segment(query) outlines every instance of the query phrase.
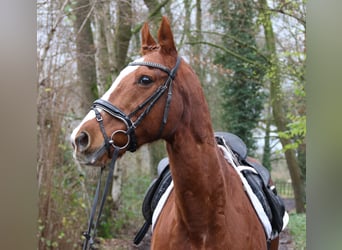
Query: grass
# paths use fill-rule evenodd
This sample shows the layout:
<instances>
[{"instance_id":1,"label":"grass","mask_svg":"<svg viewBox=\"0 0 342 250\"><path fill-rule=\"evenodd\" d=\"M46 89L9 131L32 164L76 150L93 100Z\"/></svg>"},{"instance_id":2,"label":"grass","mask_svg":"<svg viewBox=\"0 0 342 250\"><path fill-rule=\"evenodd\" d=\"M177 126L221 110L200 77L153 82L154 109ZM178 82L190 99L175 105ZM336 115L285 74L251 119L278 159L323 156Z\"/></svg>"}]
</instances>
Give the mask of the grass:
<instances>
[{"instance_id":1,"label":"grass","mask_svg":"<svg viewBox=\"0 0 342 250\"><path fill-rule=\"evenodd\" d=\"M288 226L288 227L295 243L295 249L298 250L305 250L306 248L306 214L289 213L290 218Z\"/></svg>"}]
</instances>

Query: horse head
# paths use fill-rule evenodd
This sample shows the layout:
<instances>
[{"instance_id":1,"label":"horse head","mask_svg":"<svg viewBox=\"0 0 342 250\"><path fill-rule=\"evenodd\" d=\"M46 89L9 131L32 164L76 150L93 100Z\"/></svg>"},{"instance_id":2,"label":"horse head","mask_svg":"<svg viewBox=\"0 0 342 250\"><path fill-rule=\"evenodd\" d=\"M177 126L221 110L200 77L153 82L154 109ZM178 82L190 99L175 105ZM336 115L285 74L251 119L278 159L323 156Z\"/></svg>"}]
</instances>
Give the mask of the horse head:
<instances>
[{"instance_id":1,"label":"horse head","mask_svg":"<svg viewBox=\"0 0 342 250\"><path fill-rule=\"evenodd\" d=\"M148 23L144 24L141 33L141 57L133 62L123 69L107 92L99 99L95 101L92 108L79 125L72 133L71 138L75 158L84 164L93 165L102 165L108 162L115 147L119 148L121 156L126 150L135 151L139 146L161 138L166 139L171 138L177 127L187 111L183 108L190 99L185 96L189 87L185 83L190 76L197 78L191 69L178 55L170 25L167 19L163 17L158 33L158 42L156 42L150 33Z\"/></svg>"}]
</instances>

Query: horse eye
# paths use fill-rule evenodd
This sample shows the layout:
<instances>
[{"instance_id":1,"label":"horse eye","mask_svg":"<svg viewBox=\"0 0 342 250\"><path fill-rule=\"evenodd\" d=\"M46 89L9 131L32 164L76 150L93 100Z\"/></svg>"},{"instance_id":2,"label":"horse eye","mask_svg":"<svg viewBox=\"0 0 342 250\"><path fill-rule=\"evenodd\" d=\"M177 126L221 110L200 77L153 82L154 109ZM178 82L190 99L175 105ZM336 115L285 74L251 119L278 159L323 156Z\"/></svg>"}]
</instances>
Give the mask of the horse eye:
<instances>
[{"instance_id":1,"label":"horse eye","mask_svg":"<svg viewBox=\"0 0 342 250\"><path fill-rule=\"evenodd\" d=\"M148 85L152 83L153 81L149 76L143 75L138 81L138 83L144 85Z\"/></svg>"}]
</instances>

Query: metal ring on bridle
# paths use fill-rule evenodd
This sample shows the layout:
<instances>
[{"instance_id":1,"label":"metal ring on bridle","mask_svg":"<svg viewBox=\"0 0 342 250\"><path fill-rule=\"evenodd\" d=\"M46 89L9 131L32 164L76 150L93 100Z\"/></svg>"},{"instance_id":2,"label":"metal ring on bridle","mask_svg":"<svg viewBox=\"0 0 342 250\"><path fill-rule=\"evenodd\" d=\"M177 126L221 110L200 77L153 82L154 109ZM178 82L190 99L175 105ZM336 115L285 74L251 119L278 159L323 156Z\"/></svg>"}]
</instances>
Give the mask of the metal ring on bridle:
<instances>
[{"instance_id":1,"label":"metal ring on bridle","mask_svg":"<svg viewBox=\"0 0 342 250\"><path fill-rule=\"evenodd\" d=\"M128 131L121 130L117 130L113 132L110 139L112 140L110 142L113 147L116 148L120 149L120 150L125 148L128 147L128 146L130 142L130 137L128 133L126 132ZM123 133L126 137L127 135L127 143L123 146L119 147L121 146L115 145L114 136L118 133Z\"/></svg>"},{"instance_id":2,"label":"metal ring on bridle","mask_svg":"<svg viewBox=\"0 0 342 250\"><path fill-rule=\"evenodd\" d=\"M134 152L137 148L137 141L135 133L135 128L139 125L155 104L165 92L168 89L167 97L164 109L164 113L159 131L159 137L161 134L167 121L168 113L172 95L172 82L176 75L177 70L181 62L181 57L177 57L177 60L175 65L171 70L168 68L160 64L151 62L135 62L128 64L131 66L144 66L156 68L161 70L167 73L168 77L165 81L163 85L159 86L152 95L147 98L130 113L128 115L117 107L108 101L103 99L96 100L93 104L93 108L96 113L96 108L98 107L102 109L112 116L116 118L121 120L127 126L127 131L119 130L113 132L110 141L107 137L104 127L101 115L98 111L96 115L98 117L97 120L99 122L101 131L105 140L105 146L111 145L115 148L123 149L127 147L129 151ZM125 146L120 147L115 145L113 138L115 134L120 132L126 134L128 141ZM132 117L137 114L140 110L144 110L138 116L135 121L132 121Z\"/></svg>"}]
</instances>

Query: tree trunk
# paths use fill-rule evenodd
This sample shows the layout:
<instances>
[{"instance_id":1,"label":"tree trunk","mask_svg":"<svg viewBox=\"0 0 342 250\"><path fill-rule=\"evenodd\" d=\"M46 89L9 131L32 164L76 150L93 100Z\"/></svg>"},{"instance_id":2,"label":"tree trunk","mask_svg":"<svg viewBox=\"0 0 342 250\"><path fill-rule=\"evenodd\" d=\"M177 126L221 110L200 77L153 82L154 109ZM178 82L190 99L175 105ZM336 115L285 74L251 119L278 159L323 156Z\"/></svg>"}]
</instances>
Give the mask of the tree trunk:
<instances>
[{"instance_id":1,"label":"tree trunk","mask_svg":"<svg viewBox=\"0 0 342 250\"><path fill-rule=\"evenodd\" d=\"M103 32L100 43L104 46L106 45L106 54L98 55L107 57L108 61L104 58L99 58L99 62L103 60L109 64L102 72L104 74L102 84L103 86L98 86L102 93L103 94L106 88L106 84L104 81L108 82L108 77L112 81L115 79L121 70L126 64L127 53L129 44L132 34L131 35L132 16L131 1L127 1L119 0L117 3L117 20L115 28L115 35L114 37L111 31L111 25L109 13L109 3L103 2L101 4L103 9L97 14L98 24ZM120 161L125 161L123 156L116 164L115 170L113 174L113 181L111 191L113 209L117 211L121 195L122 183L123 167ZM98 69L102 66L98 65Z\"/></svg>"},{"instance_id":2,"label":"tree trunk","mask_svg":"<svg viewBox=\"0 0 342 250\"><path fill-rule=\"evenodd\" d=\"M117 14L118 12L115 32L114 45L114 59L115 57L114 66L114 70L116 75L121 71L126 64L127 53L130 41L132 34L131 30L132 24L132 5L131 1L121 0L117 2Z\"/></svg>"},{"instance_id":3,"label":"tree trunk","mask_svg":"<svg viewBox=\"0 0 342 250\"><path fill-rule=\"evenodd\" d=\"M77 67L79 80L78 87L80 95L82 98L81 108L87 112L92 102L97 97L96 84L96 78L95 55L95 48L93 40L93 36L90 24L90 17L92 9L89 0L79 0L75 2L74 16L76 16L76 20L74 22L74 28L76 35L76 49Z\"/></svg>"},{"instance_id":4,"label":"tree trunk","mask_svg":"<svg viewBox=\"0 0 342 250\"><path fill-rule=\"evenodd\" d=\"M98 95L102 96L105 92L112 79L111 79L109 55L109 49L107 39L111 34L106 33L111 31L108 28L109 22L107 13L109 13L109 2L98 2L95 7L95 13L94 17L95 23L95 30L94 28L96 50L95 57L96 65L97 85Z\"/></svg>"},{"instance_id":5,"label":"tree trunk","mask_svg":"<svg viewBox=\"0 0 342 250\"><path fill-rule=\"evenodd\" d=\"M202 41L202 15L201 0L196 0L196 25L195 23L196 28L196 32L194 37L195 41ZM198 75L201 80L201 82L203 82L204 78L202 70L201 63L203 61L201 57L202 52L201 49L201 44L199 43L193 46L194 57L198 60L196 64L192 66L194 67L194 69Z\"/></svg>"},{"instance_id":6,"label":"tree trunk","mask_svg":"<svg viewBox=\"0 0 342 250\"><path fill-rule=\"evenodd\" d=\"M265 166L270 172L271 170L271 154L270 139L270 135L271 117L270 119L271 113L271 109L268 105L267 110L265 122L266 127L265 128L265 132L264 145L262 162L263 166Z\"/></svg>"},{"instance_id":7,"label":"tree trunk","mask_svg":"<svg viewBox=\"0 0 342 250\"><path fill-rule=\"evenodd\" d=\"M37 167L38 165L38 176L39 198L39 226L44 228L40 231L39 249L46 249L47 245L47 242L40 239L53 239L55 236L55 232L58 227L58 222L51 223L54 212L54 201L51 196L53 187L53 178L54 172L53 170L57 159L56 155L58 142L58 137L60 126L60 121L56 121L52 116L53 112L53 105L47 101L51 98L51 94L41 89L39 90L38 109L38 125L39 129L38 140L38 146L39 150Z\"/></svg>"},{"instance_id":8,"label":"tree trunk","mask_svg":"<svg viewBox=\"0 0 342 250\"><path fill-rule=\"evenodd\" d=\"M273 67L269 67L272 72L270 72L271 80L270 92L272 101L272 111L275 123L278 129L278 131L283 132L287 130L286 123L286 114L283 108L285 105L283 94L281 90L281 81L279 71L278 63L278 59L276 55L276 44L270 15L268 6L266 0L259 0L260 8L260 12L263 22L266 44L266 48L269 55L270 61ZM291 178L293 187L296 205L296 209L297 213L305 212L304 197L305 190L304 185L301 179L300 169L295 153L294 149L289 149L285 151L285 156ZM291 143L290 139L280 138L281 143L284 149L286 145Z\"/></svg>"}]
</instances>

